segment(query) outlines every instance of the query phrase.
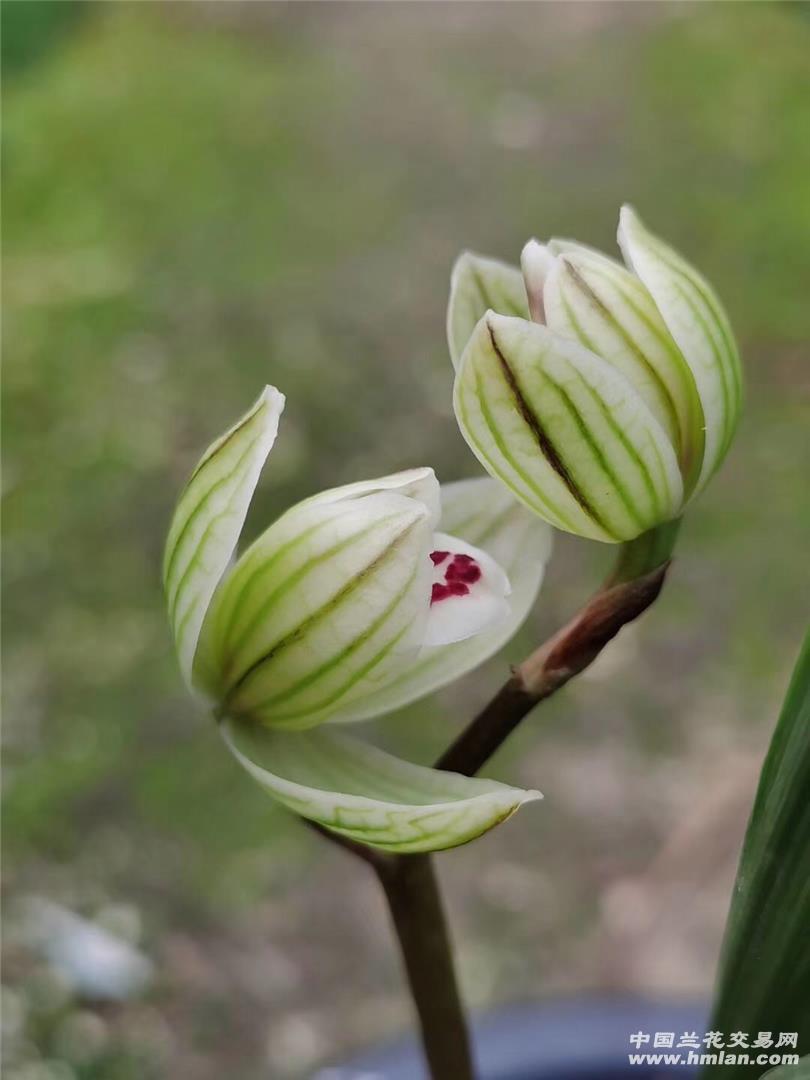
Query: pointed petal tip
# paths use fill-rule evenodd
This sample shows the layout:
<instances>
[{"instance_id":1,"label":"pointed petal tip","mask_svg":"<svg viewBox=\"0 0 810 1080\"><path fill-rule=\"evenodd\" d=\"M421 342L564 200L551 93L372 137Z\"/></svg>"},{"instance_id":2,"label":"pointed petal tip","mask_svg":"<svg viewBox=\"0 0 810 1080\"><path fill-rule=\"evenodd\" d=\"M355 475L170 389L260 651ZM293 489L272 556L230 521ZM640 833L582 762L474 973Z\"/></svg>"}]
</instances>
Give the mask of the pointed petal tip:
<instances>
[{"instance_id":1,"label":"pointed petal tip","mask_svg":"<svg viewBox=\"0 0 810 1080\"><path fill-rule=\"evenodd\" d=\"M470 249L463 249L456 257L451 268L451 285L456 284L459 277L464 268L469 264L473 264L482 260L487 260L487 257L480 254Z\"/></svg>"},{"instance_id":2,"label":"pointed petal tip","mask_svg":"<svg viewBox=\"0 0 810 1080\"><path fill-rule=\"evenodd\" d=\"M440 499L440 486L432 467L418 467L370 480L346 484L320 492L305 501L309 505L326 502L331 503L339 501L384 494L406 498L422 504L426 507L434 526L438 524L441 512Z\"/></svg>"},{"instance_id":3,"label":"pointed petal tip","mask_svg":"<svg viewBox=\"0 0 810 1080\"><path fill-rule=\"evenodd\" d=\"M436 479L435 469L429 466L416 466L409 470L405 470L399 475L406 476L410 475L415 479Z\"/></svg>"},{"instance_id":4,"label":"pointed petal tip","mask_svg":"<svg viewBox=\"0 0 810 1080\"><path fill-rule=\"evenodd\" d=\"M623 203L620 208L619 215L619 220L617 230L617 238L620 248L623 248L622 240L624 235L628 230L642 226L641 220L634 206L629 203Z\"/></svg>"},{"instance_id":5,"label":"pointed petal tip","mask_svg":"<svg viewBox=\"0 0 810 1080\"><path fill-rule=\"evenodd\" d=\"M697 268L666 241L649 229L630 205L624 205L620 215L618 241L628 268L634 272L652 298L667 329L690 371L701 410L705 437L703 445L697 445L691 461L688 497L692 497L702 489L720 465L730 445L739 416L742 380L739 352L727 314L714 289Z\"/></svg>"},{"instance_id":6,"label":"pointed petal tip","mask_svg":"<svg viewBox=\"0 0 810 1080\"><path fill-rule=\"evenodd\" d=\"M213 596L231 561L262 469L275 441L285 398L275 387L266 385L251 408L224 433L212 442L199 460L177 502L164 548L163 575L170 621L183 674L189 687L193 687L193 667L202 626Z\"/></svg>"},{"instance_id":7,"label":"pointed petal tip","mask_svg":"<svg viewBox=\"0 0 810 1080\"><path fill-rule=\"evenodd\" d=\"M273 385L266 384L257 400L253 410L257 414L262 412L267 433L274 438L277 432L280 419L286 406L286 396Z\"/></svg>"},{"instance_id":8,"label":"pointed petal tip","mask_svg":"<svg viewBox=\"0 0 810 1080\"><path fill-rule=\"evenodd\" d=\"M553 260L555 257L554 253L550 250L548 244L540 241L536 238L532 236L524 245L521 251L521 264L527 258L541 258L545 260Z\"/></svg>"},{"instance_id":9,"label":"pointed petal tip","mask_svg":"<svg viewBox=\"0 0 810 1080\"><path fill-rule=\"evenodd\" d=\"M484 324L491 337L499 337L504 333L511 331L522 333L545 333L547 329L545 324L510 315L506 315L490 310L485 313L478 325Z\"/></svg>"},{"instance_id":10,"label":"pointed petal tip","mask_svg":"<svg viewBox=\"0 0 810 1080\"><path fill-rule=\"evenodd\" d=\"M526 253L530 253L537 249L545 249L545 245L535 237L531 237L528 241L526 241L521 250L521 260Z\"/></svg>"},{"instance_id":11,"label":"pointed petal tip","mask_svg":"<svg viewBox=\"0 0 810 1080\"><path fill-rule=\"evenodd\" d=\"M284 408L286 403L286 396L277 388L271 384L266 384L262 391L258 400L261 403L265 403L281 412Z\"/></svg>"},{"instance_id":12,"label":"pointed petal tip","mask_svg":"<svg viewBox=\"0 0 810 1080\"><path fill-rule=\"evenodd\" d=\"M518 805L522 805L533 802L542 801L544 797L543 793L535 789L527 789L522 792L522 797Z\"/></svg>"},{"instance_id":13,"label":"pointed petal tip","mask_svg":"<svg viewBox=\"0 0 810 1080\"><path fill-rule=\"evenodd\" d=\"M520 262L528 299L529 311L533 321L541 324L545 322L544 290L546 282L556 263L556 257L547 244L542 244L533 238L524 245L521 253Z\"/></svg>"},{"instance_id":14,"label":"pointed petal tip","mask_svg":"<svg viewBox=\"0 0 810 1080\"><path fill-rule=\"evenodd\" d=\"M274 386L267 384L262 391L256 406L256 413L262 413L262 442L264 446L265 458L272 447L278 434L280 421L286 405L286 396Z\"/></svg>"},{"instance_id":15,"label":"pointed petal tip","mask_svg":"<svg viewBox=\"0 0 810 1080\"><path fill-rule=\"evenodd\" d=\"M461 267L472 257L473 253L467 249L460 251L454 260L451 269L451 282L455 279Z\"/></svg>"},{"instance_id":16,"label":"pointed petal tip","mask_svg":"<svg viewBox=\"0 0 810 1080\"><path fill-rule=\"evenodd\" d=\"M635 209L630 203L623 203L620 209L616 237L618 246L627 269L638 276L633 256L634 242L638 237L637 232L635 239L632 235L639 227L643 227Z\"/></svg>"},{"instance_id":17,"label":"pointed petal tip","mask_svg":"<svg viewBox=\"0 0 810 1080\"><path fill-rule=\"evenodd\" d=\"M499 322L510 317L502 315L490 308L485 311L478 322L468 344L469 345L478 335L479 337L482 327L490 337L495 333ZM468 351L466 348L461 358L462 362ZM461 370L462 364L460 361L457 376Z\"/></svg>"},{"instance_id":18,"label":"pointed petal tip","mask_svg":"<svg viewBox=\"0 0 810 1080\"><path fill-rule=\"evenodd\" d=\"M535 789L524 789L507 787L507 789L504 793L504 802L506 807L506 811L504 815L499 821L503 822L507 821L525 806L531 803L542 801L544 797L542 793ZM479 796L479 798L484 798L484 796Z\"/></svg>"}]
</instances>

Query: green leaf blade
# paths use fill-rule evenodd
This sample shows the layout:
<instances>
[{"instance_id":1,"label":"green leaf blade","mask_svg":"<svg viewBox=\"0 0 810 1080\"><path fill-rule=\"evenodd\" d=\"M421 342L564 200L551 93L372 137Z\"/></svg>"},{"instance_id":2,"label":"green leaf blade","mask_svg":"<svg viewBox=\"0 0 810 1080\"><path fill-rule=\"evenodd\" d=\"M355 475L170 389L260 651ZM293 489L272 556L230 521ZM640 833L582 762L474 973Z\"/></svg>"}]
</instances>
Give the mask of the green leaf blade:
<instances>
[{"instance_id":1,"label":"green leaf blade","mask_svg":"<svg viewBox=\"0 0 810 1080\"><path fill-rule=\"evenodd\" d=\"M798 1063L794 1065L780 1065L763 1075L763 1080L810 1080L810 1055L806 1055L800 1059Z\"/></svg>"},{"instance_id":2,"label":"green leaf blade","mask_svg":"<svg viewBox=\"0 0 810 1080\"><path fill-rule=\"evenodd\" d=\"M742 852L728 920L712 1026L719 1031L797 1031L799 1053L810 1044L810 794L810 635L806 636L763 768ZM704 1072L703 1077L730 1080L759 1074L749 1067L717 1066Z\"/></svg>"}]
</instances>

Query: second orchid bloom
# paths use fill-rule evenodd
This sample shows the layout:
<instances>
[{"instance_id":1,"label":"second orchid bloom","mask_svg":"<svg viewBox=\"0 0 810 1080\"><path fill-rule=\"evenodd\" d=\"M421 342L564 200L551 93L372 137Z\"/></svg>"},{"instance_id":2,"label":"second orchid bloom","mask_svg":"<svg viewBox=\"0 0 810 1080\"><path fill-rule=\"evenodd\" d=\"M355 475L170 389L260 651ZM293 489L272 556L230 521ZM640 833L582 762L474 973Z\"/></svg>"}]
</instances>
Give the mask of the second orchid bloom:
<instances>
[{"instance_id":1,"label":"second orchid bloom","mask_svg":"<svg viewBox=\"0 0 810 1080\"><path fill-rule=\"evenodd\" d=\"M618 238L626 266L592 249L569 241L529 242L522 251L522 270L471 254L462 255L454 267L448 316L448 339L456 374L454 405L461 432L483 466L531 510L559 529L605 542L623 542L679 516L720 465L733 436L739 413L742 381L738 354L728 319L711 286L680 256L647 230L629 206L621 214Z\"/></svg>"}]
</instances>

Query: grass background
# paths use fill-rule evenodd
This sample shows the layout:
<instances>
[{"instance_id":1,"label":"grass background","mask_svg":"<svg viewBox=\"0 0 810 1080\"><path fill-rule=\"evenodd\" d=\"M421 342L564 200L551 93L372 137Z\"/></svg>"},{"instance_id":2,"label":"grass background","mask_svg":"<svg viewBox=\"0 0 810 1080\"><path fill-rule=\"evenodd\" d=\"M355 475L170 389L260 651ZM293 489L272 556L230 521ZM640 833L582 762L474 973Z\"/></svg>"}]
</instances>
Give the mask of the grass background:
<instances>
[{"instance_id":1,"label":"grass background","mask_svg":"<svg viewBox=\"0 0 810 1080\"><path fill-rule=\"evenodd\" d=\"M251 535L293 500L324 486L428 462L447 480L477 471L452 419L443 318L451 260L464 247L514 260L528 235L569 235L612 250L618 205L627 200L710 276L730 309L748 371L747 409L730 460L686 521L670 586L652 613L620 638L590 673L529 721L493 763L489 774L542 789L547 797L491 836L441 859L467 998L479 1007L550 994L603 989L700 996L710 989L737 851L759 764L796 651L807 607L807 283L810 276L809 9L803 4L79 4L18 1L3 3L5 706L6 1069L9 1080L298 1078L410 1020L380 901L363 872L295 824L242 775L184 693L175 668L158 585L160 550L176 492L199 453L271 380L288 394L283 433L247 524ZM81 1000L24 944L19 909L28 896L47 896L136 940L157 966L149 995L115 1008ZM456 689L370 727L368 736L426 762L528 646L569 614L607 565L608 550L563 536L531 624L501 657Z\"/></svg>"}]
</instances>

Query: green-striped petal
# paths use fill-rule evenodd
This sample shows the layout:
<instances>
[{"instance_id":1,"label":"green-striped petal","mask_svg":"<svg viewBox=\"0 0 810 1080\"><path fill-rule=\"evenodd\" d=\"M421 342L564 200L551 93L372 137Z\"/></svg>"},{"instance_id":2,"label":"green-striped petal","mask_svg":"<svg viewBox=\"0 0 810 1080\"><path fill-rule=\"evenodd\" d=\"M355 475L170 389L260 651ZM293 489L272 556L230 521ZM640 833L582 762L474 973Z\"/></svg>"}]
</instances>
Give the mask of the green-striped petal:
<instances>
[{"instance_id":1,"label":"green-striped petal","mask_svg":"<svg viewBox=\"0 0 810 1080\"><path fill-rule=\"evenodd\" d=\"M269 385L250 411L209 447L198 464L181 495L170 526L163 560L163 580L170 622L174 633L181 668L189 685L200 630L214 592L234 552L261 469L276 437L279 419L284 406L284 395Z\"/></svg>"},{"instance_id":2,"label":"green-striped petal","mask_svg":"<svg viewBox=\"0 0 810 1080\"><path fill-rule=\"evenodd\" d=\"M423 503L429 511L431 525L435 528L438 524L441 512L440 487L433 468L427 467L420 467L370 480L351 483L323 491L305 500L308 505L319 503L341 502L365 495L388 491L415 499Z\"/></svg>"},{"instance_id":3,"label":"green-striped petal","mask_svg":"<svg viewBox=\"0 0 810 1080\"><path fill-rule=\"evenodd\" d=\"M557 528L612 543L627 540L677 515L681 507L683 487L676 456L667 435L626 377L578 343L562 338L541 325L488 312L480 321L464 353L455 383L454 405L460 428L470 447L490 474L503 481L524 504Z\"/></svg>"},{"instance_id":4,"label":"green-striped petal","mask_svg":"<svg viewBox=\"0 0 810 1080\"><path fill-rule=\"evenodd\" d=\"M742 379L739 355L727 315L714 291L705 279L675 251L647 230L633 210L625 205L621 211L618 240L627 262L649 291L664 321L691 370L703 410L705 427L705 452L695 491L702 489L722 461L736 428L741 404Z\"/></svg>"},{"instance_id":5,"label":"green-striped petal","mask_svg":"<svg viewBox=\"0 0 810 1080\"><path fill-rule=\"evenodd\" d=\"M422 650L416 658L378 692L360 700L330 719L341 722L366 719L396 710L447 685L471 671L497 652L510 640L525 620L536 599L551 551L552 533L548 525L518 504L502 484L486 476L442 485L442 528L489 553L507 573L512 587L508 600L510 609L508 618L491 629L461 642Z\"/></svg>"},{"instance_id":6,"label":"green-striped petal","mask_svg":"<svg viewBox=\"0 0 810 1080\"><path fill-rule=\"evenodd\" d=\"M273 731L245 722L223 721L222 728L226 743L246 770L275 798L289 809L344 836L377 848L403 853L436 851L464 844L511 816L522 804L539 798L539 792L517 789L494 781L468 778L411 764L331 729L294 733Z\"/></svg>"},{"instance_id":7,"label":"green-striped petal","mask_svg":"<svg viewBox=\"0 0 810 1080\"><path fill-rule=\"evenodd\" d=\"M528 308L523 276L519 269L495 259L483 257L470 252L464 252L457 259L452 271L450 295L447 314L447 335L452 364L457 368L462 354L478 321L488 309L504 314L528 318Z\"/></svg>"},{"instance_id":8,"label":"green-striped petal","mask_svg":"<svg viewBox=\"0 0 810 1080\"><path fill-rule=\"evenodd\" d=\"M650 294L638 278L613 260L585 249L567 251L556 258L545 279L544 302L546 325L553 331L580 342L625 375L667 433L676 450L684 477L698 477L703 457L703 415L692 374L661 316Z\"/></svg>"},{"instance_id":9,"label":"green-striped petal","mask_svg":"<svg viewBox=\"0 0 810 1080\"><path fill-rule=\"evenodd\" d=\"M245 716L279 727L306 727L318 723L330 713L377 686L420 647L430 604L430 510L423 502L387 490L344 500L303 502L286 513L246 551L215 596L204 630L196 676L222 703L222 711Z\"/></svg>"}]
</instances>

